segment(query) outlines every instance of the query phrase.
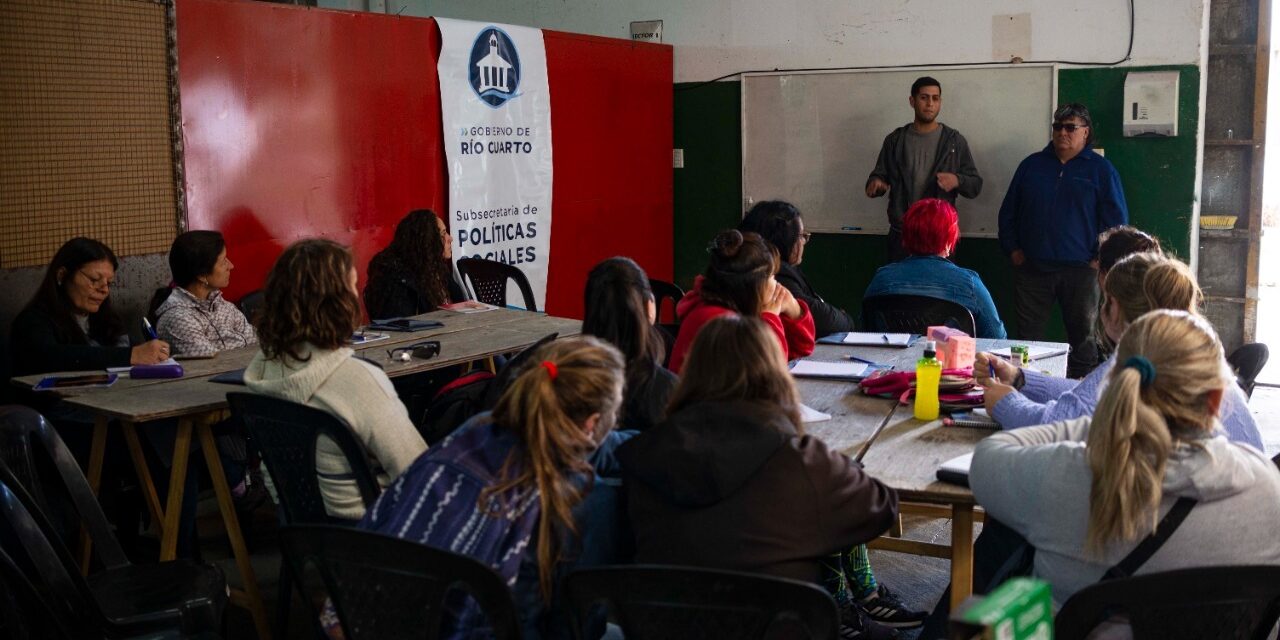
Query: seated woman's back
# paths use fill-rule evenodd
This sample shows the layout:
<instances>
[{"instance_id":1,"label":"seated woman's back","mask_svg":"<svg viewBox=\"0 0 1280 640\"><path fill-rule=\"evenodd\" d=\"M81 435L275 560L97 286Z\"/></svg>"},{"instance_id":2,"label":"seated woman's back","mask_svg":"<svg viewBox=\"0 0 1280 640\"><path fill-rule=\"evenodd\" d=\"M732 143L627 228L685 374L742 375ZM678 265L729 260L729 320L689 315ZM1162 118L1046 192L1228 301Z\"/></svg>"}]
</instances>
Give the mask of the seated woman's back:
<instances>
[{"instance_id":1,"label":"seated woman's back","mask_svg":"<svg viewBox=\"0 0 1280 640\"><path fill-rule=\"evenodd\" d=\"M1274 535L1275 523L1280 521L1280 470L1255 449L1213 434L1225 387L1234 383L1222 362L1222 351L1212 330L1203 319L1184 312L1161 310L1145 315L1128 328L1117 350L1118 367L1112 370L1095 416L995 434L977 446L970 472L970 484L979 503L994 517L1024 536L1036 549L1034 574L1051 582L1058 605L1099 578L1129 554L1181 497L1197 501L1187 517L1165 543L1137 572L1145 573L1200 566L1243 564L1280 564L1280 539Z\"/></svg>"},{"instance_id":2,"label":"seated woman's back","mask_svg":"<svg viewBox=\"0 0 1280 640\"><path fill-rule=\"evenodd\" d=\"M819 439L803 435L798 415L799 403L775 337L758 318L728 316L709 321L696 339L665 422L618 448L626 482L629 509L636 536L638 562L680 564L756 572L816 582L821 578L823 557L875 537L889 526L897 511L897 494L866 474L842 453L829 450Z\"/></svg>"},{"instance_id":3,"label":"seated woman's back","mask_svg":"<svg viewBox=\"0 0 1280 640\"><path fill-rule=\"evenodd\" d=\"M910 207L903 218L903 245L911 254L908 258L879 268L864 293L864 298L885 295L908 295L923 296L951 301L967 308L974 315L977 337L1002 339L1008 336L988 290L976 272L957 266L948 259L959 239L958 218L954 207L942 200L925 198Z\"/></svg>"}]
</instances>

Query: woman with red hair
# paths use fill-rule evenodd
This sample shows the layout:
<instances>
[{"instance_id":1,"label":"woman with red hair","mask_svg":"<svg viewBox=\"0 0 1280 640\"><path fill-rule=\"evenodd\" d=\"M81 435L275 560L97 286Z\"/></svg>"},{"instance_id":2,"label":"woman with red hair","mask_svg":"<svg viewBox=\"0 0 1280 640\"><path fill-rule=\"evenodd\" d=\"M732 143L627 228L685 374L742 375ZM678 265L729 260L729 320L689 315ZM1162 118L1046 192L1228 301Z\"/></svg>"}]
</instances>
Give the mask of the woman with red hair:
<instances>
[{"instance_id":1,"label":"woman with red hair","mask_svg":"<svg viewBox=\"0 0 1280 640\"><path fill-rule=\"evenodd\" d=\"M989 292L976 272L960 267L946 259L952 254L959 239L958 217L955 208L943 200L930 198L918 201L908 209L903 220L903 246L911 254L907 259L879 268L864 294L864 298L882 295L916 295L949 300L968 308L975 318L977 337L1004 339L1007 335Z\"/></svg>"}]
</instances>

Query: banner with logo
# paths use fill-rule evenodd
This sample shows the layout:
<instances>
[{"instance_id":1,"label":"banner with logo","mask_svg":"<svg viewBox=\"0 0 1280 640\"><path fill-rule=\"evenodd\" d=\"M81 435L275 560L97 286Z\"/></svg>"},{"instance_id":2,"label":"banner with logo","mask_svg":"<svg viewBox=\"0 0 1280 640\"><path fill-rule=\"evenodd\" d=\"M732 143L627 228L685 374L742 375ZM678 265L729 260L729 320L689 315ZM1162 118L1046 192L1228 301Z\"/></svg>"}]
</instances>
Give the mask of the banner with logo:
<instances>
[{"instance_id":1,"label":"banner with logo","mask_svg":"<svg viewBox=\"0 0 1280 640\"><path fill-rule=\"evenodd\" d=\"M517 266L529 278L539 309L544 311L551 227L552 165L550 101L542 30L524 27L436 18L442 34L442 48L438 66L445 144L450 186L449 225L453 238L453 258L479 257ZM512 284L508 294L508 304L523 306L523 299Z\"/></svg>"}]
</instances>

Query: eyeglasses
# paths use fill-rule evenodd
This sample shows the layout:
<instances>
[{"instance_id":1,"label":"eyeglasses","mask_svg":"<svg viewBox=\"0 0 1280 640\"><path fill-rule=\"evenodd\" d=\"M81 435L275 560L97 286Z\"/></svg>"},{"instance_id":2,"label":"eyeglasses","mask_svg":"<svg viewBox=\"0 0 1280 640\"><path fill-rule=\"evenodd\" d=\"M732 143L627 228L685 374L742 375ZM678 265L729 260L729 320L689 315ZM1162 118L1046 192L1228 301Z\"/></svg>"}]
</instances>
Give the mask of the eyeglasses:
<instances>
[{"instance_id":1,"label":"eyeglasses","mask_svg":"<svg viewBox=\"0 0 1280 640\"><path fill-rule=\"evenodd\" d=\"M1089 125L1079 125L1072 123L1062 123L1058 122L1051 125L1053 132L1065 130L1069 133L1073 133L1079 129L1085 128Z\"/></svg>"},{"instance_id":2,"label":"eyeglasses","mask_svg":"<svg viewBox=\"0 0 1280 640\"><path fill-rule=\"evenodd\" d=\"M440 353L441 346L439 341L427 341L411 345L392 349L387 351L388 359L408 362L411 358L424 359L422 360L430 359L436 356Z\"/></svg>"},{"instance_id":3,"label":"eyeglasses","mask_svg":"<svg viewBox=\"0 0 1280 640\"><path fill-rule=\"evenodd\" d=\"M800 238L806 243L810 241L812 233L807 231L800 234Z\"/></svg>"},{"instance_id":4,"label":"eyeglasses","mask_svg":"<svg viewBox=\"0 0 1280 640\"><path fill-rule=\"evenodd\" d=\"M114 284L114 280L105 275L93 276L81 270L76 273L83 275L93 289L98 290L109 290Z\"/></svg>"}]
</instances>

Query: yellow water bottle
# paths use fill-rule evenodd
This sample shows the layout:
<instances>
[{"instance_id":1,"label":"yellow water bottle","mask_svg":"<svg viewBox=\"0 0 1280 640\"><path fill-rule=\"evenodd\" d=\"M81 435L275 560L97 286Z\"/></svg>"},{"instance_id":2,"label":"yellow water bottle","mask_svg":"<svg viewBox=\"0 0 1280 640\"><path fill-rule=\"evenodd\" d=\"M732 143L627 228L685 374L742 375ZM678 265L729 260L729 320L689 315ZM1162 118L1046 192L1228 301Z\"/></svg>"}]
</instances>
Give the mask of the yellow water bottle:
<instances>
[{"instance_id":1,"label":"yellow water bottle","mask_svg":"<svg viewBox=\"0 0 1280 640\"><path fill-rule=\"evenodd\" d=\"M939 387L942 368L936 357L936 345L934 341L927 341L924 350L922 358L917 361L916 374L916 388L914 410L914 417L919 420L929 421L936 420L939 416Z\"/></svg>"}]
</instances>

